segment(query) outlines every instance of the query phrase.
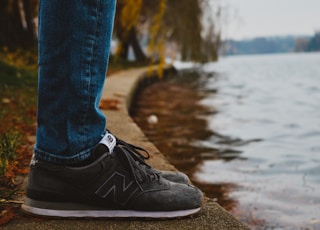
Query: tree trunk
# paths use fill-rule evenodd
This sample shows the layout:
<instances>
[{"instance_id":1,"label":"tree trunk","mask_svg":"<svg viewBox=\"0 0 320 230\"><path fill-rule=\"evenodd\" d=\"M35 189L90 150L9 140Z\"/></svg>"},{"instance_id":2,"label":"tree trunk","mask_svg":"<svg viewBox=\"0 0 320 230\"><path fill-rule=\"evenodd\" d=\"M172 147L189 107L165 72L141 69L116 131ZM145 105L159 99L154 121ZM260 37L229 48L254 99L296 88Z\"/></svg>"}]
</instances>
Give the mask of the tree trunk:
<instances>
[{"instance_id":1,"label":"tree trunk","mask_svg":"<svg viewBox=\"0 0 320 230\"><path fill-rule=\"evenodd\" d=\"M25 32L26 36L26 41L25 41L27 46L34 46L36 43L36 35L35 26L33 22L33 16L34 18L33 11L33 1L31 0L23 0L23 6L25 17L27 27Z\"/></svg>"},{"instance_id":2,"label":"tree trunk","mask_svg":"<svg viewBox=\"0 0 320 230\"><path fill-rule=\"evenodd\" d=\"M120 48L120 52L117 54L120 59L126 60L128 59L129 49L129 43L126 41L122 41L118 42L121 44L119 44Z\"/></svg>"},{"instance_id":3,"label":"tree trunk","mask_svg":"<svg viewBox=\"0 0 320 230\"><path fill-rule=\"evenodd\" d=\"M141 46L137 38L136 32L134 26L130 31L129 38L129 42L132 46L133 50L136 60L136 61L141 62L146 62L147 60L147 58L141 47Z\"/></svg>"}]
</instances>

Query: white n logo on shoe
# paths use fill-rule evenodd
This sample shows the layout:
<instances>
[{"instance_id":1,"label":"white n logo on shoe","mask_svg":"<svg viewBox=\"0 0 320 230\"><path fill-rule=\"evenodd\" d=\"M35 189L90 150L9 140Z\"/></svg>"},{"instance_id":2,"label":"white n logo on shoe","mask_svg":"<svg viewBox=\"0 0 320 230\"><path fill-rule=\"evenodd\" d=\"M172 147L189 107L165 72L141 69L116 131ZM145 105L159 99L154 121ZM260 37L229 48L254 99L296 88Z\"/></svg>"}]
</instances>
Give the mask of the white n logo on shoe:
<instances>
[{"instance_id":1,"label":"white n logo on shoe","mask_svg":"<svg viewBox=\"0 0 320 230\"><path fill-rule=\"evenodd\" d=\"M118 172L114 172L106 182L101 186L99 188L95 193L97 195L101 197L105 198L110 195L112 196L115 202L123 205L127 203L127 202L135 193L139 188L137 184L132 180L131 179L128 183L126 180L126 176Z\"/></svg>"}]
</instances>

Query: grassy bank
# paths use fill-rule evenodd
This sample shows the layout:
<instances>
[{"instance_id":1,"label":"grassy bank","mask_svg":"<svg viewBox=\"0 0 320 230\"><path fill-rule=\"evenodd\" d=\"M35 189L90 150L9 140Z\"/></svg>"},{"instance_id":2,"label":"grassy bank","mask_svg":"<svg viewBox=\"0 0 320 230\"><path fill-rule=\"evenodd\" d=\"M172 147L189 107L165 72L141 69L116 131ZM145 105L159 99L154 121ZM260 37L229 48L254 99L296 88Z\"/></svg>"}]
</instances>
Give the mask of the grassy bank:
<instances>
[{"instance_id":1,"label":"grassy bank","mask_svg":"<svg viewBox=\"0 0 320 230\"><path fill-rule=\"evenodd\" d=\"M13 179L15 174L25 168L28 163L23 157L29 158L31 154L29 150L30 148L27 137L35 135L35 122L37 89L37 74L36 70L32 70L26 66L20 67L11 64L6 61L0 61L0 133L0 186L11 186L15 183Z\"/></svg>"}]
</instances>

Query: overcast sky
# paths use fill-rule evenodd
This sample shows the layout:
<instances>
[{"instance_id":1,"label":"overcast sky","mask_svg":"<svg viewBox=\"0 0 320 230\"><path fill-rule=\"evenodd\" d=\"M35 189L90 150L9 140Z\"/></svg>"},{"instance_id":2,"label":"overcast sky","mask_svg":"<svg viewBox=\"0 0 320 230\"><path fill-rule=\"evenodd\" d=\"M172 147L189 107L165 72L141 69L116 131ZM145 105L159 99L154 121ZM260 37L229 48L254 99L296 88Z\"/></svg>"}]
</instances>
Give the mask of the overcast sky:
<instances>
[{"instance_id":1,"label":"overcast sky","mask_svg":"<svg viewBox=\"0 0 320 230\"><path fill-rule=\"evenodd\" d=\"M224 6L228 6L229 10L229 22L224 32L223 37L236 39L251 38L259 36L288 35L313 35L316 30L320 31L320 0L218 0Z\"/></svg>"}]
</instances>

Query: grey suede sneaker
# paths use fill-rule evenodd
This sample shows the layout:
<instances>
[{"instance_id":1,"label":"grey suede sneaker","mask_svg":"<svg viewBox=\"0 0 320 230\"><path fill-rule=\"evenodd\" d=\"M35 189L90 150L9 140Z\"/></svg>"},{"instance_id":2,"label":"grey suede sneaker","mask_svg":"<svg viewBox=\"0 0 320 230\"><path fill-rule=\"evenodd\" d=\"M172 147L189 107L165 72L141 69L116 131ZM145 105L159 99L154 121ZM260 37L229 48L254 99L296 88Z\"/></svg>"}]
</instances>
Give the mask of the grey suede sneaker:
<instances>
[{"instance_id":1,"label":"grey suede sneaker","mask_svg":"<svg viewBox=\"0 0 320 230\"><path fill-rule=\"evenodd\" d=\"M171 218L186 216L193 214L199 211L202 203L202 194L200 190L191 185L169 181L163 177L164 174L154 169L145 163L145 161L138 156L132 154L132 146L124 144L118 144L113 146L112 153L105 153L101 157L91 164L81 167L73 167L57 165L34 159L31 164L25 202L22 206L22 210L26 213L40 216L63 217L126 217Z\"/></svg>"}]
</instances>

